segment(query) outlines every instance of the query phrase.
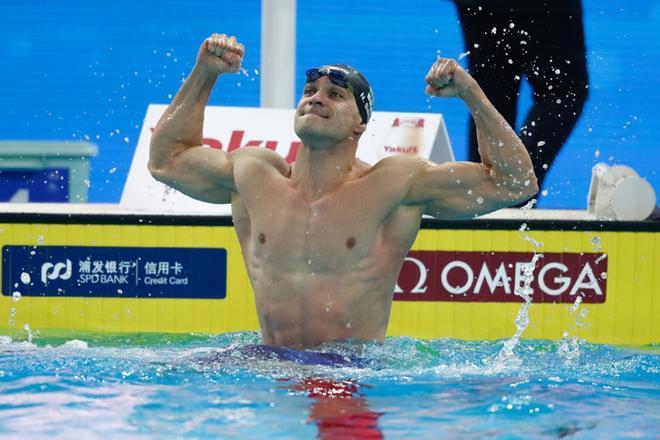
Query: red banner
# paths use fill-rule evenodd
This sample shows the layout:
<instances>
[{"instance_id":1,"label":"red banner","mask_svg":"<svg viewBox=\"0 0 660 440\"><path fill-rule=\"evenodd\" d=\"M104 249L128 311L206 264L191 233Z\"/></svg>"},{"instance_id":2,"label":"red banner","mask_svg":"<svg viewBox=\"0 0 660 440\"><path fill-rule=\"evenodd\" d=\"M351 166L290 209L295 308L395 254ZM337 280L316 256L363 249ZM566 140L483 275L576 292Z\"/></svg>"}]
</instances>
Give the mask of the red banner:
<instances>
[{"instance_id":1,"label":"red banner","mask_svg":"<svg viewBox=\"0 0 660 440\"><path fill-rule=\"evenodd\" d=\"M394 293L394 300L403 301L507 302L523 302L524 300L514 292L524 286L524 267L532 261L533 253L504 252L412 251L408 255L403 264ZM582 297L583 303L604 303L606 298L607 258L597 253L542 253L536 262L530 286L532 290L532 303L574 303L578 295Z\"/></svg>"}]
</instances>

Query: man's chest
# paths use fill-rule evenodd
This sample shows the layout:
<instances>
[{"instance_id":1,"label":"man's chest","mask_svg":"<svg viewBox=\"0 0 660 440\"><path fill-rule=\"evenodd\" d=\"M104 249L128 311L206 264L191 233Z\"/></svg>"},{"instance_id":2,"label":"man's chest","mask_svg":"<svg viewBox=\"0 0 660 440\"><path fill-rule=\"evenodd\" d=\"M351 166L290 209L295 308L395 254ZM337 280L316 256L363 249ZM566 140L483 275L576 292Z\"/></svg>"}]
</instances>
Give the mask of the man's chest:
<instances>
[{"instance_id":1,"label":"man's chest","mask_svg":"<svg viewBox=\"0 0 660 440\"><path fill-rule=\"evenodd\" d=\"M273 184L258 191L249 191L240 196L250 227L238 232L244 235L241 240L253 256L279 266L308 265L311 270L337 269L343 265L349 265L373 253L379 245L384 218L384 200L378 200L359 185L348 186L317 198L310 197L290 186Z\"/></svg>"}]
</instances>

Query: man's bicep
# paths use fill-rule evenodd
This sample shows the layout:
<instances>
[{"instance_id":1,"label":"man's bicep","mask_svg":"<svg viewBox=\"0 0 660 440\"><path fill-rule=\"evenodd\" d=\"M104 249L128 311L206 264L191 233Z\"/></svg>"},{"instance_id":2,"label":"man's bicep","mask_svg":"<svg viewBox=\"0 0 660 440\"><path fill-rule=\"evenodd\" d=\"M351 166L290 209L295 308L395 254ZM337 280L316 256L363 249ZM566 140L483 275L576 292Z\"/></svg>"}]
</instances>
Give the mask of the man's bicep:
<instances>
[{"instance_id":1,"label":"man's bicep","mask_svg":"<svg viewBox=\"0 0 660 440\"><path fill-rule=\"evenodd\" d=\"M231 199L231 192L235 190L233 171L233 164L228 154L220 150L200 146L186 149L173 157L161 170L151 170L154 177L158 180L174 188L191 197L210 203L229 203Z\"/></svg>"},{"instance_id":2,"label":"man's bicep","mask_svg":"<svg viewBox=\"0 0 660 440\"><path fill-rule=\"evenodd\" d=\"M424 206L424 214L444 219L463 219L486 213L502 207L502 192L493 179L487 167L482 164L467 162L451 162L439 165L430 165L420 172L419 176L413 183L409 196L410 201Z\"/></svg>"},{"instance_id":3,"label":"man's bicep","mask_svg":"<svg viewBox=\"0 0 660 440\"><path fill-rule=\"evenodd\" d=\"M423 204L460 195L467 194L483 184L488 175L487 170L480 164L468 162L448 162L440 165L429 163L417 168L408 194L406 198L406 203L413 204Z\"/></svg>"}]
</instances>

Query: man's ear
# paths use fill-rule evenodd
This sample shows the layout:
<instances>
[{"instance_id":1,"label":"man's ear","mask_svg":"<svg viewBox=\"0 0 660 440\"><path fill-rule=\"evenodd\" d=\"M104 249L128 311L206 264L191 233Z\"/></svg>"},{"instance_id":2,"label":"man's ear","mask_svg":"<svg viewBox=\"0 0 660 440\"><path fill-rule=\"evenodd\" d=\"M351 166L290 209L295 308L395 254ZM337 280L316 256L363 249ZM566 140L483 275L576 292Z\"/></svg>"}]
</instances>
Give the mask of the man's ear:
<instances>
[{"instance_id":1,"label":"man's ear","mask_svg":"<svg viewBox=\"0 0 660 440\"><path fill-rule=\"evenodd\" d=\"M353 131L354 135L359 136L366 130L366 123L362 123L362 122L355 126L355 127Z\"/></svg>"}]
</instances>

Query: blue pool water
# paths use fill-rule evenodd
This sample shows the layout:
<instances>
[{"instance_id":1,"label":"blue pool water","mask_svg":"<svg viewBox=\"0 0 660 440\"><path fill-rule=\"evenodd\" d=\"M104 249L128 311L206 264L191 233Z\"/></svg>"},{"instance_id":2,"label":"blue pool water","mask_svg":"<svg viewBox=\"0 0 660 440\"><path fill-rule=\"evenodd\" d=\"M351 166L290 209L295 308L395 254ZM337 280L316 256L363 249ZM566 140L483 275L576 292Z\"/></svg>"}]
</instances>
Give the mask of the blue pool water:
<instances>
[{"instance_id":1,"label":"blue pool water","mask_svg":"<svg viewBox=\"0 0 660 440\"><path fill-rule=\"evenodd\" d=\"M657 347L629 349L601 345L522 340L506 355L502 356L503 341L471 342L448 339L425 341L408 338L389 338L385 343L354 347L330 346L320 349L333 354L325 355L290 352L286 358L260 349L245 348L261 342L258 333L240 333L215 336L130 335L90 336L82 339L34 337L31 343L0 336L0 437L16 438L402 438L657 438L660 424L660 358ZM325 365L308 364L314 358L346 360Z\"/></svg>"}]
</instances>

